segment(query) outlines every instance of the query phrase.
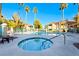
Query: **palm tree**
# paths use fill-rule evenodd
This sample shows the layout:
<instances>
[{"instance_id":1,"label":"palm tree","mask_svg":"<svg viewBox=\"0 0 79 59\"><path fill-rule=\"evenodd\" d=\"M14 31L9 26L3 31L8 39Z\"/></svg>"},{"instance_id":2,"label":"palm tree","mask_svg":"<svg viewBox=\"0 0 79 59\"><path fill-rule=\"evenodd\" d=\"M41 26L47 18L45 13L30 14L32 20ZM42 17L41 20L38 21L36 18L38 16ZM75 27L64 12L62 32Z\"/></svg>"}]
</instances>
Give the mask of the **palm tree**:
<instances>
[{"instance_id":1,"label":"palm tree","mask_svg":"<svg viewBox=\"0 0 79 59\"><path fill-rule=\"evenodd\" d=\"M0 24L1 24L3 20L1 19L2 17L1 18L2 14L1 15L2 8L2 4L0 2Z\"/></svg>"},{"instance_id":2,"label":"palm tree","mask_svg":"<svg viewBox=\"0 0 79 59\"><path fill-rule=\"evenodd\" d=\"M15 26L16 26L14 21L12 20L7 20L6 23L7 23L9 28L12 28L10 27L15 28Z\"/></svg>"},{"instance_id":3,"label":"palm tree","mask_svg":"<svg viewBox=\"0 0 79 59\"><path fill-rule=\"evenodd\" d=\"M23 3L18 3L18 5L23 6L25 4Z\"/></svg>"},{"instance_id":4,"label":"palm tree","mask_svg":"<svg viewBox=\"0 0 79 59\"><path fill-rule=\"evenodd\" d=\"M16 28L19 22L20 18L17 13L14 13L13 16L12 16L15 22Z\"/></svg>"},{"instance_id":5,"label":"palm tree","mask_svg":"<svg viewBox=\"0 0 79 59\"><path fill-rule=\"evenodd\" d=\"M19 28L22 33L23 31L23 27L24 23L20 20L18 24L18 28Z\"/></svg>"},{"instance_id":6,"label":"palm tree","mask_svg":"<svg viewBox=\"0 0 79 59\"><path fill-rule=\"evenodd\" d=\"M78 3L74 3L75 6L77 4L78 6L78 16L79 14L79 3Z\"/></svg>"},{"instance_id":7,"label":"palm tree","mask_svg":"<svg viewBox=\"0 0 79 59\"><path fill-rule=\"evenodd\" d=\"M64 9L67 8L67 4L65 3L61 3L60 6L60 10L62 10L62 20L64 20Z\"/></svg>"},{"instance_id":8,"label":"palm tree","mask_svg":"<svg viewBox=\"0 0 79 59\"><path fill-rule=\"evenodd\" d=\"M18 13L19 17L20 15L20 11L21 7L24 8L24 3L18 3L19 8Z\"/></svg>"},{"instance_id":9,"label":"palm tree","mask_svg":"<svg viewBox=\"0 0 79 59\"><path fill-rule=\"evenodd\" d=\"M77 4L78 6L78 13L74 18L76 21L76 23L79 18L79 3L78 3L74 3L75 6Z\"/></svg>"},{"instance_id":10,"label":"palm tree","mask_svg":"<svg viewBox=\"0 0 79 59\"><path fill-rule=\"evenodd\" d=\"M0 3L0 13L1 15L2 7L2 3Z\"/></svg>"},{"instance_id":11,"label":"palm tree","mask_svg":"<svg viewBox=\"0 0 79 59\"><path fill-rule=\"evenodd\" d=\"M26 19L27 21L27 16L29 15L27 15L30 9L27 5L25 8L26 14Z\"/></svg>"},{"instance_id":12,"label":"palm tree","mask_svg":"<svg viewBox=\"0 0 79 59\"><path fill-rule=\"evenodd\" d=\"M74 3L74 5L78 5L78 14L74 17L74 20L76 21L76 25L78 30L79 29L79 3ZM79 31L79 30L78 31Z\"/></svg>"},{"instance_id":13,"label":"palm tree","mask_svg":"<svg viewBox=\"0 0 79 59\"><path fill-rule=\"evenodd\" d=\"M18 3L19 7L18 14L20 14L20 7L23 7L24 4L22 3Z\"/></svg>"},{"instance_id":14,"label":"palm tree","mask_svg":"<svg viewBox=\"0 0 79 59\"><path fill-rule=\"evenodd\" d=\"M10 30L12 35L13 35L14 29L16 26L14 20L6 20L7 26Z\"/></svg>"},{"instance_id":15,"label":"palm tree","mask_svg":"<svg viewBox=\"0 0 79 59\"><path fill-rule=\"evenodd\" d=\"M34 20L36 20L36 15L38 11L39 10L35 7L33 8L34 16Z\"/></svg>"},{"instance_id":16,"label":"palm tree","mask_svg":"<svg viewBox=\"0 0 79 59\"><path fill-rule=\"evenodd\" d=\"M64 9L67 8L67 4L65 3L61 3L60 6L60 10L62 10L62 22L64 19ZM63 28L64 31L64 25L66 24L62 24Z\"/></svg>"}]
</instances>

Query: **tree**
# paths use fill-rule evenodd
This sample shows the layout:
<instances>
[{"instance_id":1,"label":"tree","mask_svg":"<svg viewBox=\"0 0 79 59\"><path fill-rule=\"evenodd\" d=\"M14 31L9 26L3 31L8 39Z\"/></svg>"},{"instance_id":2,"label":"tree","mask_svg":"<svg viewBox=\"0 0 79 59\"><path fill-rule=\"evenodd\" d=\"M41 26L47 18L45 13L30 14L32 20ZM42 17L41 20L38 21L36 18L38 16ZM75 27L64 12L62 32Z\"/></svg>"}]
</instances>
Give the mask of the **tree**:
<instances>
[{"instance_id":1,"label":"tree","mask_svg":"<svg viewBox=\"0 0 79 59\"><path fill-rule=\"evenodd\" d=\"M23 8L24 10L24 3L18 3L19 11L18 9L18 14L20 17L20 9ZM21 17L20 18L21 20Z\"/></svg>"},{"instance_id":2,"label":"tree","mask_svg":"<svg viewBox=\"0 0 79 59\"><path fill-rule=\"evenodd\" d=\"M0 19L0 24L4 23L5 21L6 23L6 19Z\"/></svg>"},{"instance_id":3,"label":"tree","mask_svg":"<svg viewBox=\"0 0 79 59\"><path fill-rule=\"evenodd\" d=\"M61 3L60 6L60 10L62 10L62 22L64 19L64 9L67 8L68 5L65 3ZM63 25L63 31L64 29L64 23Z\"/></svg>"},{"instance_id":4,"label":"tree","mask_svg":"<svg viewBox=\"0 0 79 59\"><path fill-rule=\"evenodd\" d=\"M34 23L34 28L40 30L38 29L42 29L42 25L39 20L35 20Z\"/></svg>"},{"instance_id":5,"label":"tree","mask_svg":"<svg viewBox=\"0 0 79 59\"><path fill-rule=\"evenodd\" d=\"M20 18L17 13L14 13L12 17L13 17L16 27L17 27L20 20Z\"/></svg>"},{"instance_id":6,"label":"tree","mask_svg":"<svg viewBox=\"0 0 79 59\"><path fill-rule=\"evenodd\" d=\"M2 7L2 3L0 3L0 13L1 15Z\"/></svg>"},{"instance_id":7,"label":"tree","mask_svg":"<svg viewBox=\"0 0 79 59\"><path fill-rule=\"evenodd\" d=\"M14 21L12 20L7 20L7 22L6 22L8 27L11 28L15 28L15 26L16 26Z\"/></svg>"},{"instance_id":8,"label":"tree","mask_svg":"<svg viewBox=\"0 0 79 59\"><path fill-rule=\"evenodd\" d=\"M65 3L61 3L60 6L60 10L62 10L62 20L64 20L64 9L67 8L67 4Z\"/></svg>"},{"instance_id":9,"label":"tree","mask_svg":"<svg viewBox=\"0 0 79 59\"><path fill-rule=\"evenodd\" d=\"M78 16L79 14L79 3L74 3L74 5L78 5Z\"/></svg>"},{"instance_id":10,"label":"tree","mask_svg":"<svg viewBox=\"0 0 79 59\"><path fill-rule=\"evenodd\" d=\"M27 15L30 9L27 5L25 8L26 14L26 21L27 19Z\"/></svg>"},{"instance_id":11,"label":"tree","mask_svg":"<svg viewBox=\"0 0 79 59\"><path fill-rule=\"evenodd\" d=\"M13 35L14 29L16 26L14 21L12 20L6 20L7 26L9 30L10 28L11 35Z\"/></svg>"},{"instance_id":12,"label":"tree","mask_svg":"<svg viewBox=\"0 0 79 59\"><path fill-rule=\"evenodd\" d=\"M23 7L24 5L24 3L18 3L19 7L18 14L20 14L20 7Z\"/></svg>"},{"instance_id":13,"label":"tree","mask_svg":"<svg viewBox=\"0 0 79 59\"><path fill-rule=\"evenodd\" d=\"M36 19L36 15L38 11L39 10L35 7L33 8L34 16L34 21Z\"/></svg>"},{"instance_id":14,"label":"tree","mask_svg":"<svg viewBox=\"0 0 79 59\"><path fill-rule=\"evenodd\" d=\"M79 3L75 3L73 4L78 6L78 12L76 16L74 18L75 22L76 20L77 30L78 34L79 32Z\"/></svg>"},{"instance_id":15,"label":"tree","mask_svg":"<svg viewBox=\"0 0 79 59\"><path fill-rule=\"evenodd\" d=\"M18 3L18 5L23 6L25 4L23 3Z\"/></svg>"},{"instance_id":16,"label":"tree","mask_svg":"<svg viewBox=\"0 0 79 59\"><path fill-rule=\"evenodd\" d=\"M2 18L1 20L0 18L0 24L4 23L3 22Z\"/></svg>"}]
</instances>

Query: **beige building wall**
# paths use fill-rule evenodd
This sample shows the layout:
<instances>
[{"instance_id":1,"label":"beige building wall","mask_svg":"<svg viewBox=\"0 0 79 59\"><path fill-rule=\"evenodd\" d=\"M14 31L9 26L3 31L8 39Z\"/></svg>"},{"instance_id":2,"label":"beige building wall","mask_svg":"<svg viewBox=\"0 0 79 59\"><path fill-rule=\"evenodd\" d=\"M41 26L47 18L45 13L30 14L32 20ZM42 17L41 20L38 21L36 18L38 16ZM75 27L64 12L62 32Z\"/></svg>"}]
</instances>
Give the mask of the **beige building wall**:
<instances>
[{"instance_id":1,"label":"beige building wall","mask_svg":"<svg viewBox=\"0 0 79 59\"><path fill-rule=\"evenodd\" d=\"M26 24L25 23L24 28L26 31L31 31L33 29L32 26L33 25Z\"/></svg>"},{"instance_id":2,"label":"beige building wall","mask_svg":"<svg viewBox=\"0 0 79 59\"><path fill-rule=\"evenodd\" d=\"M53 31L57 31L64 32L62 31L68 32L69 28L75 28L75 25L72 25L76 23L75 21L71 21L63 20L65 21L57 22L53 22L47 25L47 29L49 30L50 29ZM51 25L51 26L50 27L50 25Z\"/></svg>"},{"instance_id":3,"label":"beige building wall","mask_svg":"<svg viewBox=\"0 0 79 59\"><path fill-rule=\"evenodd\" d=\"M79 29L79 15L76 16L78 17L76 23L77 21L77 26Z\"/></svg>"},{"instance_id":4,"label":"beige building wall","mask_svg":"<svg viewBox=\"0 0 79 59\"><path fill-rule=\"evenodd\" d=\"M51 22L53 23L48 24L46 29L49 31L53 31L51 32L56 31L59 29L59 24L55 22Z\"/></svg>"}]
</instances>

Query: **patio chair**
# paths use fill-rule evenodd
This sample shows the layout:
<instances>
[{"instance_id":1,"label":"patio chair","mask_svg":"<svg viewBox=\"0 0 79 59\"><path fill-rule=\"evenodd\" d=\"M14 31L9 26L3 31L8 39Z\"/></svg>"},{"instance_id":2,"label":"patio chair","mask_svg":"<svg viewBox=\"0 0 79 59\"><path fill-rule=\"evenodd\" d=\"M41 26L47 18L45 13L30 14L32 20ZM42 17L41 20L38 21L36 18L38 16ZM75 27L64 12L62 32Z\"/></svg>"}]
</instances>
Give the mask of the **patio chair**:
<instances>
[{"instance_id":1,"label":"patio chair","mask_svg":"<svg viewBox=\"0 0 79 59\"><path fill-rule=\"evenodd\" d=\"M9 36L5 36L7 37L2 37L2 42L3 44L6 40L9 44L9 38L10 40Z\"/></svg>"},{"instance_id":2,"label":"patio chair","mask_svg":"<svg viewBox=\"0 0 79 59\"><path fill-rule=\"evenodd\" d=\"M14 41L12 40L18 37L16 37L7 35L7 36L4 37L3 35L1 42L0 40L0 43L4 43L6 40L9 44L10 40Z\"/></svg>"}]
</instances>

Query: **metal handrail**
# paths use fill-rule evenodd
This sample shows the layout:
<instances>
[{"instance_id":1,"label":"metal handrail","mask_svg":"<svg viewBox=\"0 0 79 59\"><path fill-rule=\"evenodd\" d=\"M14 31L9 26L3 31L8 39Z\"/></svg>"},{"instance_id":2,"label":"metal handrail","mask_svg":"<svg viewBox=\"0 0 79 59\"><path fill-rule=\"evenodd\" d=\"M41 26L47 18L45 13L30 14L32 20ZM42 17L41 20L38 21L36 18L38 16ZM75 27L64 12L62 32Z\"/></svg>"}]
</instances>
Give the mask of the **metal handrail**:
<instances>
[{"instance_id":1,"label":"metal handrail","mask_svg":"<svg viewBox=\"0 0 79 59\"><path fill-rule=\"evenodd\" d=\"M51 38L48 39L51 39L55 38L61 35L56 35L58 36L55 36Z\"/></svg>"},{"instance_id":2,"label":"metal handrail","mask_svg":"<svg viewBox=\"0 0 79 59\"><path fill-rule=\"evenodd\" d=\"M64 36L63 40L64 38L64 46L66 43L66 35L64 33L60 34ZM51 38L48 39L51 39L61 36L59 35Z\"/></svg>"}]
</instances>

